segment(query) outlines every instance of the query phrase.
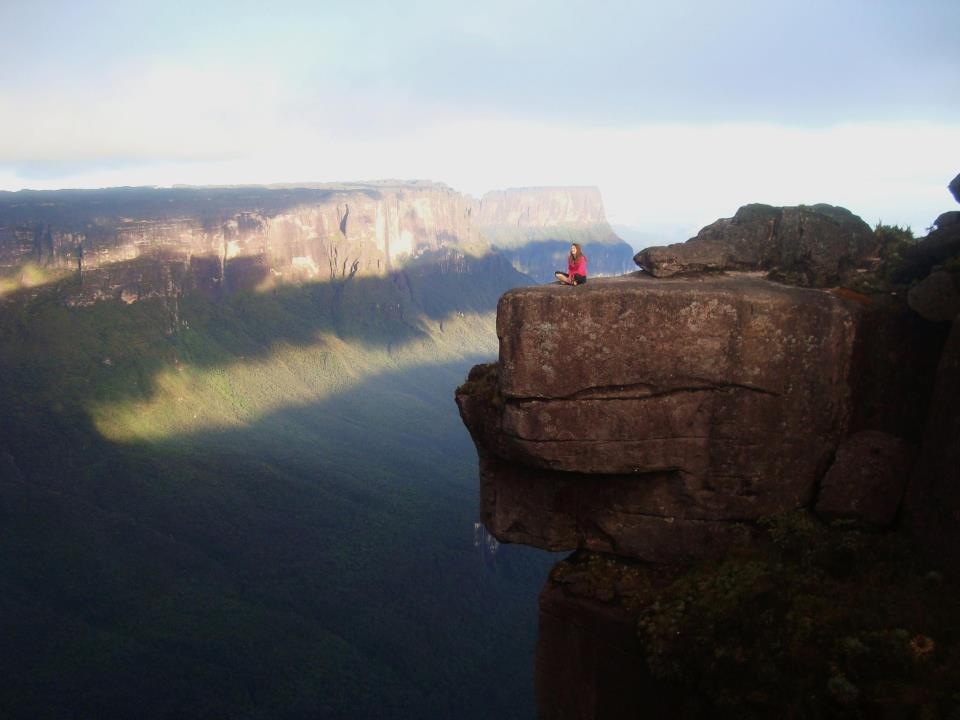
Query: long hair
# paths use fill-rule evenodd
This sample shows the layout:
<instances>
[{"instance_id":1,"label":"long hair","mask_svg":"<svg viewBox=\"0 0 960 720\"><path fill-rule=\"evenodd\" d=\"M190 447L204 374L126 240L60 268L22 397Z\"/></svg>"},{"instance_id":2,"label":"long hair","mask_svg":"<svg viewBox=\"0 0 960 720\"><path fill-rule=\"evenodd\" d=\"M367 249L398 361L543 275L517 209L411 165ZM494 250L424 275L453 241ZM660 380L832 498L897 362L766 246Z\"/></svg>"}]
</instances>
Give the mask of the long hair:
<instances>
[{"instance_id":1,"label":"long hair","mask_svg":"<svg viewBox=\"0 0 960 720\"><path fill-rule=\"evenodd\" d=\"M582 257L586 259L583 253L581 245L578 243L571 243L572 247L576 248L576 256L575 258L573 252L569 253L568 259L570 263L574 263L577 260Z\"/></svg>"}]
</instances>

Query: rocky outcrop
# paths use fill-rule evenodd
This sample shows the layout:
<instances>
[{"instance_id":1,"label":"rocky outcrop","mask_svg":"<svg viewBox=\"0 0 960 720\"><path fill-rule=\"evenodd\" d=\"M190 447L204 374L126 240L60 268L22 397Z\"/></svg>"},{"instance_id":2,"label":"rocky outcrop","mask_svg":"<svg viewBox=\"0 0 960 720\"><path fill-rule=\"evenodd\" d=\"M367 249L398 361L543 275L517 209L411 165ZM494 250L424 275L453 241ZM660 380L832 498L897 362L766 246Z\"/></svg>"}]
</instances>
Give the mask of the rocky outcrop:
<instances>
[{"instance_id":1,"label":"rocky outcrop","mask_svg":"<svg viewBox=\"0 0 960 720\"><path fill-rule=\"evenodd\" d=\"M850 370L860 310L857 304L825 292L788 287L749 277L684 278L659 281L637 274L576 287L543 286L509 291L498 306L499 366L479 369L456 396L462 415L476 442L480 456L482 520L498 540L525 543L553 550L584 548L648 560L686 560L716 553L749 533L750 521L808 504L847 427L851 412Z\"/></svg>"},{"instance_id":2,"label":"rocky outcrop","mask_svg":"<svg viewBox=\"0 0 960 720\"><path fill-rule=\"evenodd\" d=\"M905 248L903 260L894 274L894 280L904 284L910 284L926 277L940 266L951 265L954 273L958 266L955 259L960 257L960 212L942 213L937 219L928 234L917 241L915 245Z\"/></svg>"},{"instance_id":3,"label":"rocky outcrop","mask_svg":"<svg viewBox=\"0 0 960 720\"><path fill-rule=\"evenodd\" d=\"M951 193L957 202L960 202L960 174L959 174L949 183L948 188Z\"/></svg>"},{"instance_id":4,"label":"rocky outcrop","mask_svg":"<svg viewBox=\"0 0 960 720\"><path fill-rule=\"evenodd\" d=\"M843 209L747 207L683 245L651 249L636 258L654 272L592 282L583 287L544 286L509 291L498 305L499 363L476 367L456 395L461 414L476 443L480 467L481 521L497 539L554 550L576 549L574 555L556 565L541 594L536 676L540 718L615 718L651 715L692 716L707 706L691 687L670 686L670 677L708 683L722 657L713 652L717 623L731 622L732 645L722 653L743 676L747 655L740 638L758 630L738 601L718 615L712 599L701 603L708 630L696 635L685 609L715 566L720 596L749 585L759 556L776 546L775 569L797 552L843 578L853 561L847 531L898 543L873 531L907 527L947 566L960 556L960 412L960 331L956 326L942 354L945 321L956 316L951 304L954 216L941 216L934 231L918 244L904 240L904 261L942 267L907 297L906 282L871 296L841 286L829 290L793 287L769 280L777 277L795 284L833 286L872 261L873 232ZM685 647L707 646L696 677L665 671L662 639L689 632ZM781 610L761 582L755 609L770 621ZM670 611L663 610L657 578L663 576L677 595ZM789 614L773 621L776 628L789 623ZM729 697L721 679L719 698Z\"/></svg>"},{"instance_id":5,"label":"rocky outcrop","mask_svg":"<svg viewBox=\"0 0 960 720\"><path fill-rule=\"evenodd\" d=\"M908 297L909 306L926 320L933 322L951 322L960 312L960 275L941 270L933 272L909 290Z\"/></svg>"},{"instance_id":6,"label":"rocky outcrop","mask_svg":"<svg viewBox=\"0 0 960 720\"><path fill-rule=\"evenodd\" d=\"M566 260L570 244L576 242L583 246L591 275L618 275L633 270L632 249L617 236L607 221L600 193L596 187L576 188L516 188L486 193L479 204L478 220L481 231L518 269L540 282L552 281L554 270L566 270Z\"/></svg>"},{"instance_id":7,"label":"rocky outcrop","mask_svg":"<svg viewBox=\"0 0 960 720\"><path fill-rule=\"evenodd\" d=\"M765 271L772 278L800 286L827 287L839 284L876 252L876 241L869 227L861 219L844 208L821 204L811 206L781 207L754 204L741 207L733 217L719 220L701 230L695 238L671 246L647 248L635 256L636 263L654 276L661 277L709 271L740 270Z\"/></svg>"}]
</instances>

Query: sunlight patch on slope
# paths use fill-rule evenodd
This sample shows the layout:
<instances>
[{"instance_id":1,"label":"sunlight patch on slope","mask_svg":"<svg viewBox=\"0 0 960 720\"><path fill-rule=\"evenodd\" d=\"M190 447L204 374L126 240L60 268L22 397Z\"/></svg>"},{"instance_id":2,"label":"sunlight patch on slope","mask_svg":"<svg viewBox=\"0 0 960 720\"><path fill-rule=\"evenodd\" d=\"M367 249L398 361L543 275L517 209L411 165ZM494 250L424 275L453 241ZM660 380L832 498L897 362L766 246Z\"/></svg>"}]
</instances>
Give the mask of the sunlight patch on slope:
<instances>
[{"instance_id":1,"label":"sunlight patch on slope","mask_svg":"<svg viewBox=\"0 0 960 720\"><path fill-rule=\"evenodd\" d=\"M72 274L72 270L60 268L56 269L46 268L31 261L23 265L11 269L0 274L0 298L15 291L27 289L50 283L68 276Z\"/></svg>"},{"instance_id":2,"label":"sunlight patch on slope","mask_svg":"<svg viewBox=\"0 0 960 720\"><path fill-rule=\"evenodd\" d=\"M232 363L206 368L183 363L168 366L153 378L153 392L149 398L113 403L95 403L87 408L97 429L105 437L116 442L159 441L214 430L245 427L278 410L318 403L354 388L373 376L411 369L423 364L452 361L483 354L494 357L497 351L493 313L454 315L429 324L429 332L423 337L399 345L378 347L344 341L331 332L321 333L314 344L302 348L285 344L275 346L267 358L253 360L239 357Z\"/></svg>"}]
</instances>

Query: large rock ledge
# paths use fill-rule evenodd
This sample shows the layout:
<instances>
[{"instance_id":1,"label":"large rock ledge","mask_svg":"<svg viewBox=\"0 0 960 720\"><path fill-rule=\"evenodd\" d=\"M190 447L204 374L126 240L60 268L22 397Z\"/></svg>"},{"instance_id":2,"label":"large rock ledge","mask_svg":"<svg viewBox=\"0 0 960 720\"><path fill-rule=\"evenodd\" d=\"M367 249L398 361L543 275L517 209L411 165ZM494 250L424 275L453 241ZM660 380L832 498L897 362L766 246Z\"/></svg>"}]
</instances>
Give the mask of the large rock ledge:
<instances>
[{"instance_id":1,"label":"large rock ledge","mask_svg":"<svg viewBox=\"0 0 960 720\"><path fill-rule=\"evenodd\" d=\"M777 207L760 204L742 206L733 217L721 219L701 230L697 236L685 242L663 247L646 248L634 257L636 263L657 277L668 277L678 274L728 270L763 270L773 279L810 287L828 287L848 279L855 268L864 267L877 250L877 239L865 222L845 208L822 204L809 206Z\"/></svg>"},{"instance_id":2,"label":"large rock ledge","mask_svg":"<svg viewBox=\"0 0 960 720\"><path fill-rule=\"evenodd\" d=\"M456 395L461 414L476 443L480 459L482 520L495 538L555 550L583 548L661 562L710 556L749 534L753 520L809 504L849 424L851 408L850 372L861 306L829 292L784 286L748 275L653 279L637 273L573 288L552 285L513 290L502 296L498 309L499 365L476 367Z\"/></svg>"}]
</instances>

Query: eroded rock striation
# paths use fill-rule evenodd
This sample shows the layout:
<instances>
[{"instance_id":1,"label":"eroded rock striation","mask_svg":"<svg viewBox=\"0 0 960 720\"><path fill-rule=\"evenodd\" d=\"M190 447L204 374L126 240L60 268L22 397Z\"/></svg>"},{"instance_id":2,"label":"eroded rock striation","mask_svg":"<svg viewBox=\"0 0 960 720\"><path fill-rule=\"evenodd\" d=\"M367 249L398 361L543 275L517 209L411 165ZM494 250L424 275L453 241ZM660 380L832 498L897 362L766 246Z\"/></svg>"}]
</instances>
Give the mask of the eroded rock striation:
<instances>
[{"instance_id":1,"label":"eroded rock striation","mask_svg":"<svg viewBox=\"0 0 960 720\"><path fill-rule=\"evenodd\" d=\"M443 185L431 183L382 183L369 184L248 187L119 188L102 190L0 193L0 269L9 270L30 262L43 268L84 271L92 300L105 289L130 296L149 293L155 284L149 276L162 263L174 277L182 275L201 288L209 285L221 289L262 288L281 283L342 280L356 275L385 275L400 260L452 247L465 248L478 241L479 233L471 215L475 201Z\"/></svg>"},{"instance_id":2,"label":"eroded rock striation","mask_svg":"<svg viewBox=\"0 0 960 720\"><path fill-rule=\"evenodd\" d=\"M877 251L877 242L868 225L860 218L844 208L823 204L809 206L777 207L761 204L742 206L732 218L721 219L701 230L697 236L683 243L645 249L635 256L636 263L657 278L708 271L739 270L766 271L771 278L801 286L828 287L844 282L854 269L865 264Z\"/></svg>"},{"instance_id":3,"label":"eroded rock striation","mask_svg":"<svg viewBox=\"0 0 960 720\"><path fill-rule=\"evenodd\" d=\"M583 242L590 251L591 273L619 273L629 268L632 251L613 233L606 221L599 192L594 188L538 188L492 192L479 201L439 183L385 181L367 183L224 187L129 188L91 190L0 193L0 280L8 280L30 264L50 275L83 274L83 286L74 289L75 300L82 304L110 298L133 300L169 294L172 288L192 287L215 292L315 281L340 282L359 276L384 275L424 256L449 264L488 252L494 243L520 272L542 274L564 266L570 241Z\"/></svg>"},{"instance_id":4,"label":"eroded rock striation","mask_svg":"<svg viewBox=\"0 0 960 720\"><path fill-rule=\"evenodd\" d=\"M686 560L720 552L730 543L748 536L752 520L807 505L849 423L852 397L848 380L860 313L860 305L826 292L784 286L748 276L656 280L637 273L576 288L545 286L513 290L502 296L498 309L499 365L478 368L456 396L462 415L476 442L480 459L482 520L498 539L555 550L585 548L646 560Z\"/></svg>"}]
</instances>

